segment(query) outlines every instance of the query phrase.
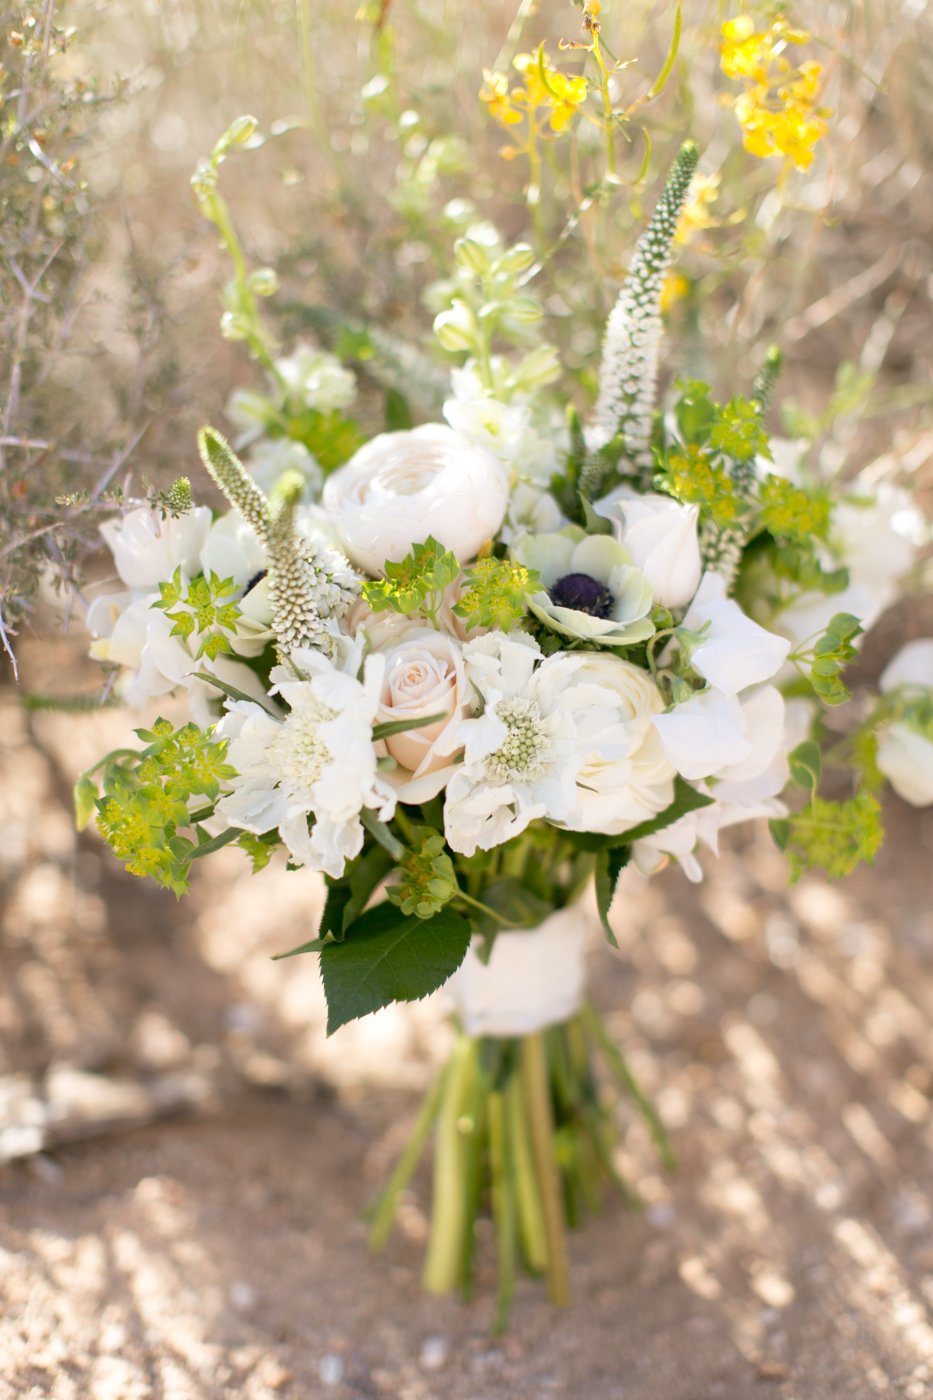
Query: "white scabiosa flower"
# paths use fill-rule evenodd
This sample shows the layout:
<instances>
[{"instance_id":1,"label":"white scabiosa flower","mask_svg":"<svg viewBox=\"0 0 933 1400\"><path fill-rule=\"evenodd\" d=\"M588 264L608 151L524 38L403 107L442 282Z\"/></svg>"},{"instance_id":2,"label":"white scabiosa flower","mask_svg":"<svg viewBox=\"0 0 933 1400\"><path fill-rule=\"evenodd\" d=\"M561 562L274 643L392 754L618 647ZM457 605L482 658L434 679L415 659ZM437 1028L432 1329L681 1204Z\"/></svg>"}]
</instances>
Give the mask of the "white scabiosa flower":
<instances>
[{"instance_id":1,"label":"white scabiosa flower","mask_svg":"<svg viewBox=\"0 0 933 1400\"><path fill-rule=\"evenodd\" d=\"M501 844L522 832L534 819L545 818L560 823L572 815L577 802L577 774L612 716L602 687L576 681L584 656L556 655L543 660L537 644L522 634L490 633L463 648L467 675L486 705L481 716L461 722L459 736L464 745L464 762L446 785L445 832L451 848L466 855Z\"/></svg>"},{"instance_id":2,"label":"white scabiosa flower","mask_svg":"<svg viewBox=\"0 0 933 1400\"><path fill-rule=\"evenodd\" d=\"M579 527L571 525L553 534L524 535L512 546L511 555L520 563L539 572L543 588L528 597L529 609L553 630L567 637L585 640L596 646L629 646L651 637L655 629L649 617L653 599L650 585L622 545L609 535L588 535Z\"/></svg>"},{"instance_id":3,"label":"white scabiosa flower","mask_svg":"<svg viewBox=\"0 0 933 1400\"><path fill-rule=\"evenodd\" d=\"M261 835L276 828L295 862L338 878L363 846L364 832L359 812L373 809L381 820L389 820L395 809L395 792L379 774L371 729L379 704L385 662L381 656L367 657L361 681L356 674L361 652L358 646L347 655L341 668L312 648L294 651L290 662L303 676L299 680L290 666L272 670L273 690L288 704L288 713L279 718L258 705L234 702L218 728L219 735L231 739L227 757L239 775L232 780L233 791L219 802L217 812L228 824Z\"/></svg>"}]
</instances>

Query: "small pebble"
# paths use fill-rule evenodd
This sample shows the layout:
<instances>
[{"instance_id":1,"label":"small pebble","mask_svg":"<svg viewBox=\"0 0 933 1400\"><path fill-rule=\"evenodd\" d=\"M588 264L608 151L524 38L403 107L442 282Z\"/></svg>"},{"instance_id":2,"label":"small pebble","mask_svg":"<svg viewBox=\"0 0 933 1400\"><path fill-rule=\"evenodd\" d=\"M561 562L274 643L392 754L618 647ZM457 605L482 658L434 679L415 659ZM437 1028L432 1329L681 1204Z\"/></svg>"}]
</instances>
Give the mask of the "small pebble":
<instances>
[{"instance_id":1,"label":"small pebble","mask_svg":"<svg viewBox=\"0 0 933 1400\"><path fill-rule=\"evenodd\" d=\"M449 1339L443 1336L438 1335L427 1337L422 1346L420 1354L420 1364L423 1369L430 1371L440 1370L446 1363L449 1357L450 1347Z\"/></svg>"},{"instance_id":2,"label":"small pebble","mask_svg":"<svg viewBox=\"0 0 933 1400\"><path fill-rule=\"evenodd\" d=\"M241 1312L249 1312L256 1304L258 1296L255 1289L245 1281L236 1281L230 1286L229 1295L230 1301L234 1308Z\"/></svg>"},{"instance_id":3,"label":"small pebble","mask_svg":"<svg viewBox=\"0 0 933 1400\"><path fill-rule=\"evenodd\" d=\"M332 1353L327 1353L321 1359L318 1366L318 1374L323 1385L330 1386L339 1385L342 1380L344 1372L344 1364L342 1359L339 1355Z\"/></svg>"}]
</instances>

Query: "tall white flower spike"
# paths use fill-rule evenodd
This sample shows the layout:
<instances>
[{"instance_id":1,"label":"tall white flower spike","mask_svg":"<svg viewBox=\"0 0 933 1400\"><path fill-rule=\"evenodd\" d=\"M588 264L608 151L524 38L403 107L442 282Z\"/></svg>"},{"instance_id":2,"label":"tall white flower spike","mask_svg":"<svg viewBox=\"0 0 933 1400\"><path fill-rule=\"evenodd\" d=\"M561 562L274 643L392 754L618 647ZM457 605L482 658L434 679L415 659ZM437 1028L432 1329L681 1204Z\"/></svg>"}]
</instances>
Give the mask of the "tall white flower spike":
<instances>
[{"instance_id":1,"label":"tall white flower spike","mask_svg":"<svg viewBox=\"0 0 933 1400\"><path fill-rule=\"evenodd\" d=\"M680 149L650 223L637 246L618 299L607 321L599 381L599 393L592 422L585 435L591 456L581 476L581 491L592 499L606 470L598 454L615 437L622 436L624 461L641 474L651 472L650 444L662 330L660 301L678 222L698 160L698 151L694 142L686 142Z\"/></svg>"},{"instance_id":2,"label":"tall white flower spike","mask_svg":"<svg viewBox=\"0 0 933 1400\"><path fill-rule=\"evenodd\" d=\"M296 511L304 489L297 483L283 494L277 510L273 514L268 500L223 437L212 428L203 428L198 436L199 450L207 470L232 505L245 518L269 552L269 585L273 627L280 652L284 658L300 647L315 647L329 654L338 635L337 620L345 614L360 592L359 580L344 556L302 536L297 526Z\"/></svg>"}]
</instances>

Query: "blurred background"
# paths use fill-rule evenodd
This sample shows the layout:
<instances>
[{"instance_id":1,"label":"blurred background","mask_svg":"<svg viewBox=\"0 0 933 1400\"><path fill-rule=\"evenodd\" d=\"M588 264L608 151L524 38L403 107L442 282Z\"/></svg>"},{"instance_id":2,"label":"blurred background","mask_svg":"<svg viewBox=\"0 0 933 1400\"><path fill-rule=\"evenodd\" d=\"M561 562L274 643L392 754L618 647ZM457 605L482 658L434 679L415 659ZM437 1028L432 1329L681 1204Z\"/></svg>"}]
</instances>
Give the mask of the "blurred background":
<instances>
[{"instance_id":1,"label":"blurred background","mask_svg":"<svg viewBox=\"0 0 933 1400\"><path fill-rule=\"evenodd\" d=\"M799 53L822 63L829 128L809 169L788 171L743 149L732 83L719 70L719 25L740 10L722 0L685 0L679 50L664 92L644 101L672 45L675 4L612 0L599 15L606 45L632 64L616 74L613 99L631 111L617 142L618 184L605 184L599 135L582 125L550 146L532 224L523 163L500 156L507 138L478 97L484 74L546 39L550 61L579 72L582 10L562 0L378 0L355 7L306 0L0 0L0 253L0 580L4 599L0 750L0 1396L478 1397L582 1394L640 1400L926 1396L933 1392L930 1099L933 820L890 798L887 843L875 866L834 887L810 876L788 892L784 863L763 832L737 836L698 887L672 869L648 884L628 875L615 912L623 952L592 951L597 998L675 1136L681 1169L664 1178L640 1127L622 1115L620 1161L645 1203L640 1214L616 1206L572 1240L576 1304L557 1317L531 1282L522 1287L506 1340L490 1340L491 1303L426 1300L417 1289L429 1180L419 1175L385 1256L368 1256L361 1213L395 1156L448 1039L442 1000L380 1014L328 1041L314 960L269 961L313 929L321 895L316 878L274 866L253 880L239 854L219 852L183 903L123 873L92 835L73 834L70 788L78 772L126 735L127 713L102 708L77 604L54 582L101 572L91 550L107 491L197 475L195 429L223 421L230 391L262 385L245 349L218 330L229 260L191 197L190 174L237 115L252 112L264 139L226 161L220 178L250 267L274 267L282 285L262 310L282 349L313 337L355 360L365 429L381 425L384 395L362 327L373 324L426 351L454 240L475 219L492 219L508 241L532 236L543 256L536 282L579 403L587 401L604 317L672 155L688 135L698 141L709 200L685 243L668 299L667 375L701 373L722 396L745 390L771 341L786 353L774 429L808 440L826 472L905 481L933 516L933 183L933 8L924 0L746 6L762 29L783 9L811 35ZM884 617L858 664L873 677L904 640L933 633L932 602L921 591Z\"/></svg>"}]
</instances>

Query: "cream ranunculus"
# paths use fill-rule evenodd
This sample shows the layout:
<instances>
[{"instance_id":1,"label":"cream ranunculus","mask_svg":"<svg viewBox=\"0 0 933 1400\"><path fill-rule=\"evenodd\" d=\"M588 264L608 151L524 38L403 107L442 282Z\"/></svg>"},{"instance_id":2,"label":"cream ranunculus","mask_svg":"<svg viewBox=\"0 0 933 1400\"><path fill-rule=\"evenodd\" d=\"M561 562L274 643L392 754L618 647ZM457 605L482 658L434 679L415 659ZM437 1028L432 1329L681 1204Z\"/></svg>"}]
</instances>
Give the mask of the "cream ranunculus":
<instances>
[{"instance_id":1,"label":"cream ranunculus","mask_svg":"<svg viewBox=\"0 0 933 1400\"><path fill-rule=\"evenodd\" d=\"M664 700L648 671L609 654L593 654L576 673L579 680L601 686L607 691L607 708L614 708L614 727L600 735L577 775L578 803L572 818L565 823L569 828L615 835L651 819L672 802L675 768L664 751L651 721L664 710Z\"/></svg>"},{"instance_id":2,"label":"cream ranunculus","mask_svg":"<svg viewBox=\"0 0 933 1400\"><path fill-rule=\"evenodd\" d=\"M638 494L627 488L620 488L596 505L597 512L612 521L616 537L629 553L633 564L642 571L650 583L655 601L667 608L676 609L688 605L700 581L702 566L697 532L698 506L685 505L657 493Z\"/></svg>"},{"instance_id":3,"label":"cream ranunculus","mask_svg":"<svg viewBox=\"0 0 933 1400\"><path fill-rule=\"evenodd\" d=\"M373 575L381 573L386 561L400 562L416 544L432 536L464 563L473 559L485 542L495 536L502 523L508 500L507 469L483 448L467 442L447 426L430 424L409 431L381 434L358 451L350 461L327 478L322 502L352 563Z\"/></svg>"},{"instance_id":4,"label":"cream ranunculus","mask_svg":"<svg viewBox=\"0 0 933 1400\"><path fill-rule=\"evenodd\" d=\"M458 735L461 719L473 710L472 689L467 682L460 645L455 639L429 628L413 628L384 651L385 668L376 723L422 719L435 714L442 717L430 725L393 735L384 741L387 753L400 766L387 775L401 801L413 803L426 801L441 791L458 766L452 761L462 747Z\"/></svg>"}]
</instances>

